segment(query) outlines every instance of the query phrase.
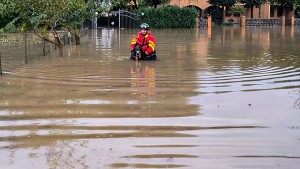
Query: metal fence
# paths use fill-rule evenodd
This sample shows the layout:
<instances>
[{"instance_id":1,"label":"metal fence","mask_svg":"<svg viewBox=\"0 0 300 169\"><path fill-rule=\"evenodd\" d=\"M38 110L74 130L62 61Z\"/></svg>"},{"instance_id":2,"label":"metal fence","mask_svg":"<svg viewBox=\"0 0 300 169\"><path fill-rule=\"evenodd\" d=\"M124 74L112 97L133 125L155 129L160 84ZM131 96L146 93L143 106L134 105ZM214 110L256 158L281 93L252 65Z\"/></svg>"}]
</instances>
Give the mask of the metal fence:
<instances>
[{"instance_id":1,"label":"metal fence","mask_svg":"<svg viewBox=\"0 0 300 169\"><path fill-rule=\"evenodd\" d=\"M208 19L204 19L200 18L199 20L199 24L198 27L207 27L208 25Z\"/></svg>"},{"instance_id":2,"label":"metal fence","mask_svg":"<svg viewBox=\"0 0 300 169\"><path fill-rule=\"evenodd\" d=\"M247 18L246 21L246 26L281 26L282 24L282 19L255 19Z\"/></svg>"},{"instance_id":3,"label":"metal fence","mask_svg":"<svg viewBox=\"0 0 300 169\"><path fill-rule=\"evenodd\" d=\"M120 28L137 28L140 23L140 19L138 15L134 12L132 12L125 10L121 10L121 9L119 10L110 12L111 20L114 24L111 26L118 26Z\"/></svg>"},{"instance_id":4,"label":"metal fence","mask_svg":"<svg viewBox=\"0 0 300 169\"><path fill-rule=\"evenodd\" d=\"M39 37L33 34L21 34L18 33L14 34L0 34L0 56L1 62L0 60L1 73L9 72L37 58L44 56L49 53L53 48L54 50L54 46L48 43L43 42Z\"/></svg>"}]
</instances>

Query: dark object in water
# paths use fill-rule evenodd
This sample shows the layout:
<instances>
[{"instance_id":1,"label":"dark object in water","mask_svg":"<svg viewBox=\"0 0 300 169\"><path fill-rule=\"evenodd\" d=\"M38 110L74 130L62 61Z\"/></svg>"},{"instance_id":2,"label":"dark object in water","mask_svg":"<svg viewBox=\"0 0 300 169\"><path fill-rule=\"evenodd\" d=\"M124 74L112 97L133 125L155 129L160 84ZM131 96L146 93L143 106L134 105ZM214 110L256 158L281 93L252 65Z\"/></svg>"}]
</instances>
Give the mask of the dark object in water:
<instances>
[{"instance_id":1,"label":"dark object in water","mask_svg":"<svg viewBox=\"0 0 300 169\"><path fill-rule=\"evenodd\" d=\"M136 60L141 60L141 52L142 52L140 47L138 44L135 48L136 56Z\"/></svg>"},{"instance_id":2,"label":"dark object in water","mask_svg":"<svg viewBox=\"0 0 300 169\"><path fill-rule=\"evenodd\" d=\"M156 60L157 56L156 58L156 54L155 52L149 55L148 55L143 51L142 51L140 46L138 45L136 45L134 50L131 51L131 55L130 59L133 60Z\"/></svg>"}]
</instances>

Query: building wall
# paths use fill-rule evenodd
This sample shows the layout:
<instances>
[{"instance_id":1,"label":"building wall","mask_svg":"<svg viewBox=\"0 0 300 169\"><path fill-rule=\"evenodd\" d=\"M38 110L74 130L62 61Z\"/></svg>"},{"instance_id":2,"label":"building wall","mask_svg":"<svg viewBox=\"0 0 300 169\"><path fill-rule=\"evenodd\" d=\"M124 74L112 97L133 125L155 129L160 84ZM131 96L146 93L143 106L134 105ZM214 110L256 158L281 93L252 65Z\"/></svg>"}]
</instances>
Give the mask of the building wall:
<instances>
[{"instance_id":1,"label":"building wall","mask_svg":"<svg viewBox=\"0 0 300 169\"><path fill-rule=\"evenodd\" d=\"M206 1L208 0L171 0L170 5L176 5L180 7L184 7L192 5L192 6L196 6L202 10L200 16L203 16L204 12L203 11L209 7L210 6L212 6ZM266 4L261 7L261 19L269 19L271 18L270 13L271 8L270 4ZM254 6L253 14L253 18L259 18L259 8L255 8ZM249 7L246 12L246 18L251 18L251 10ZM290 11L292 12L287 12L289 13L284 15L290 19L293 15L294 17L294 11ZM273 18L282 17L280 16L279 16L275 13ZM275 12L277 12L276 9Z\"/></svg>"},{"instance_id":2,"label":"building wall","mask_svg":"<svg viewBox=\"0 0 300 169\"><path fill-rule=\"evenodd\" d=\"M263 19L270 19L270 5L268 4L264 4L266 5L261 6L261 14L260 18ZM253 18L259 18L259 8L255 8L254 6L253 11ZM248 8L246 11L246 18L251 18L251 8Z\"/></svg>"},{"instance_id":3,"label":"building wall","mask_svg":"<svg viewBox=\"0 0 300 169\"><path fill-rule=\"evenodd\" d=\"M191 5L196 6L203 10L209 7L211 5L206 1L208 0L171 0L170 5L176 5L180 7L183 7Z\"/></svg>"}]
</instances>

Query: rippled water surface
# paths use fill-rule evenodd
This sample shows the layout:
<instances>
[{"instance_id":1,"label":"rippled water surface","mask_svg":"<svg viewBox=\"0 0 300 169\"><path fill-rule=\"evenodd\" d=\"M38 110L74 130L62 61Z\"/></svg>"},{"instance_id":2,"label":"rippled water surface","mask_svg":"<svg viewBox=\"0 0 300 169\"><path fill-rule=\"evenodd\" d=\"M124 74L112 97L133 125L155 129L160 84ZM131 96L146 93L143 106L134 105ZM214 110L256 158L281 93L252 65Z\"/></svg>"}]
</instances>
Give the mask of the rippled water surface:
<instances>
[{"instance_id":1,"label":"rippled water surface","mask_svg":"<svg viewBox=\"0 0 300 169\"><path fill-rule=\"evenodd\" d=\"M33 169L48 168L104 169L125 168L138 168L229 169L235 168L252 169L274 169L279 168L298 169L300 165L300 35L299 28L261 28L215 27L211 30L203 29L181 30L151 30L157 38L157 61L129 61L129 44L132 37L138 30L99 29L90 31L82 38L80 46L65 46L64 58L57 57L57 50L46 56L41 55L26 64L18 64L10 59L16 55L2 53L4 75L0 79L0 168L7 169L29 168Z\"/></svg>"}]
</instances>

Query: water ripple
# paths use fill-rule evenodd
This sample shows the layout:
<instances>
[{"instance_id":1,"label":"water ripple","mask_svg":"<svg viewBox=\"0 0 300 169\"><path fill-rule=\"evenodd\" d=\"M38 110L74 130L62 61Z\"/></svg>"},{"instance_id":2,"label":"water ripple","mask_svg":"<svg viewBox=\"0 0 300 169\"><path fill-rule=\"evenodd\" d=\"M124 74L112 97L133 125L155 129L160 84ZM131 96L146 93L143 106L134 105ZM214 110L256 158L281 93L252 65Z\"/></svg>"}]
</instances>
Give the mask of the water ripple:
<instances>
[{"instance_id":1,"label":"water ripple","mask_svg":"<svg viewBox=\"0 0 300 169\"><path fill-rule=\"evenodd\" d=\"M221 74L213 74L209 75L205 72L199 72L197 76L198 76L197 81L200 87L195 91L208 92L212 91L217 92L244 91L256 91L278 89L284 89L288 88L290 89L294 88L298 88L299 86L300 69L292 67L281 68L267 67L261 67L245 70L237 70L234 72L230 71L224 72Z\"/></svg>"}]
</instances>

